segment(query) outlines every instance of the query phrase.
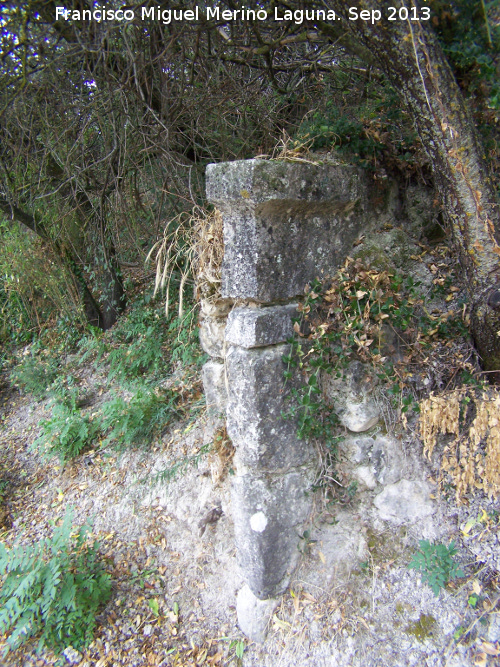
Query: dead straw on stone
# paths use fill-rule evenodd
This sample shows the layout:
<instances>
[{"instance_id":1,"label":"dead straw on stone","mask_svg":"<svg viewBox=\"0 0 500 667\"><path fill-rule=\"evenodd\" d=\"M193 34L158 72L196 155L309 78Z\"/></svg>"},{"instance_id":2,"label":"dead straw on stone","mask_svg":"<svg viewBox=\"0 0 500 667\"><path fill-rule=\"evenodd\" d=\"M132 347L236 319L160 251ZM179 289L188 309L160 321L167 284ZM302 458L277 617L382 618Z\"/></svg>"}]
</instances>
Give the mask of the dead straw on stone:
<instances>
[{"instance_id":1,"label":"dead straw on stone","mask_svg":"<svg viewBox=\"0 0 500 667\"><path fill-rule=\"evenodd\" d=\"M171 302L171 284L175 272L180 272L178 303L178 315L181 319L184 313L185 289L190 279L195 279L195 298L216 298L220 290L222 257L224 253L222 219L221 213L216 209L210 212L196 205L191 212L182 212L166 224L162 239L155 243L147 255L146 262L153 260L156 265L154 296L160 291L165 291L165 314L168 318Z\"/></svg>"},{"instance_id":2,"label":"dead straw on stone","mask_svg":"<svg viewBox=\"0 0 500 667\"><path fill-rule=\"evenodd\" d=\"M271 154L258 154L255 159L262 159L304 163L312 165L317 165L320 163L316 160L313 160L310 156L310 149L314 141L314 137L301 141L292 139L285 130L282 130L282 134L273 150Z\"/></svg>"}]
</instances>

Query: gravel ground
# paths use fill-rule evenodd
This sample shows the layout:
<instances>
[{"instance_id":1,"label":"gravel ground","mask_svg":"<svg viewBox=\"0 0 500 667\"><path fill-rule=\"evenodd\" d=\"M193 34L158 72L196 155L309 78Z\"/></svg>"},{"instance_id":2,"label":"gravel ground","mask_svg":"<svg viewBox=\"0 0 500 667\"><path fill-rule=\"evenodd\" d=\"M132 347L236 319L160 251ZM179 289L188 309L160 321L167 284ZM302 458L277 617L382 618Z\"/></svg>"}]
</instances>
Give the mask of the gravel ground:
<instances>
[{"instance_id":1,"label":"gravel ground","mask_svg":"<svg viewBox=\"0 0 500 667\"><path fill-rule=\"evenodd\" d=\"M39 421L48 415L48 404L23 397L4 385L0 398L0 465L8 485L7 503L0 517L5 527L2 541L30 543L52 533L50 523L63 517L68 506L74 506L74 524L83 524L90 518L113 583L112 597L99 616L94 642L82 653L67 650L59 663L88 667L156 665L235 665L267 667L308 666L364 667L413 665L463 667L500 665L500 584L499 504L479 495L458 507L453 498L435 497L436 511L428 525L391 526L381 521L374 512L372 492L361 492L349 503L329 507L317 496L308 539L302 540L300 564L271 621L267 642L261 646L248 642L237 627L235 597L243 582L237 567L230 510L230 477L227 464L215 452L204 456L194 465L201 447L213 441L221 425L201 416L195 423L174 425L152 448L116 455L90 453L63 469L54 461L45 461L29 448L39 431ZM407 566L423 534L433 534L442 542L456 541L460 563L467 575L436 595ZM31 643L5 657L4 667L56 665L58 658L48 651L37 656ZM421 445L414 441L411 456L417 469L432 482L433 471L420 458ZM181 461L185 463L173 478L160 480L157 475Z\"/></svg>"}]
</instances>

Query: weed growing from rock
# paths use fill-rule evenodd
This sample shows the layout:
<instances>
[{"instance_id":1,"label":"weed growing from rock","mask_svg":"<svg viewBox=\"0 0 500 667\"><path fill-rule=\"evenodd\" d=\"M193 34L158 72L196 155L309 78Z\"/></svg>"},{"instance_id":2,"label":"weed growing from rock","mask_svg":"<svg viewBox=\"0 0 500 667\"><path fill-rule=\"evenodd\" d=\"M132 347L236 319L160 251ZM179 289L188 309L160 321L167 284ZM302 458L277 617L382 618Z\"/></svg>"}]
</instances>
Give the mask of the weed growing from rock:
<instances>
[{"instance_id":1,"label":"weed growing from rock","mask_svg":"<svg viewBox=\"0 0 500 667\"><path fill-rule=\"evenodd\" d=\"M415 569L421 573L422 581L428 584L437 597L441 589L445 587L451 580L465 576L465 574L453 558L457 551L452 541L448 546L441 544L433 544L426 540L419 541L419 550L414 556L408 566L409 569Z\"/></svg>"},{"instance_id":2,"label":"weed growing from rock","mask_svg":"<svg viewBox=\"0 0 500 667\"><path fill-rule=\"evenodd\" d=\"M424 425L429 422L430 409L426 402L432 389L455 388L467 377L478 384L470 344L462 339L466 332L466 307L459 310L456 306L438 314L431 313L428 299L438 297L450 304L458 297L449 276L442 276L436 264L431 264L429 271L435 276L427 301L419 291L420 286L410 275L406 279L388 269L380 270L372 268L360 257L355 259L349 257L333 278L317 279L307 287L303 302L297 307L300 316L294 325L296 336L291 342L291 353L284 357L286 380L291 380L294 374L291 369L297 367L303 379L302 385L291 389L294 398L288 414L297 420L299 437L316 439L335 451L339 436L338 423L332 406L328 404L323 390L325 374L335 373L339 379L352 361L361 362L372 367L378 383L375 389L377 400L385 406L382 411L388 431L399 422L406 429L408 417L424 409ZM496 486L498 456L490 457L491 478ZM437 431L429 431L427 448L431 454ZM436 411L436 430L443 422ZM453 481L458 482L458 472ZM436 248L438 254L445 252Z\"/></svg>"}]
</instances>

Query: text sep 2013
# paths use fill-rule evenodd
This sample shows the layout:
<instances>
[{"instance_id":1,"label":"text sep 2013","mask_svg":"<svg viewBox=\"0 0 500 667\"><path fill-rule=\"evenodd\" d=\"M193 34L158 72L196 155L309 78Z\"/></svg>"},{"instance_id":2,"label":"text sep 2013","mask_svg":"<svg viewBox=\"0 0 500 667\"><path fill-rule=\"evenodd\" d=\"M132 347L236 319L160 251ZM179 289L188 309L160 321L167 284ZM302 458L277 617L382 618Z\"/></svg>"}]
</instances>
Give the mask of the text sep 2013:
<instances>
[{"instance_id":1,"label":"text sep 2013","mask_svg":"<svg viewBox=\"0 0 500 667\"><path fill-rule=\"evenodd\" d=\"M101 8L95 8L91 10L71 10L64 7L56 7L56 20L91 21L101 22L114 21L133 21L137 18L143 21L152 20L168 25L173 22L190 21L198 21L200 17L200 10L198 6L188 10L162 9L158 7L141 7L139 12L131 8L107 9L105 5ZM269 15L267 11L263 9L256 10L243 7L235 10L223 10L219 7L207 7L204 13L205 20L226 21L264 21L272 19L277 22L293 22L300 25L305 21L314 21L333 22L344 18L331 9L310 10L291 10L275 7L273 15ZM430 9L426 7L388 7L384 16L381 9L360 10L352 5L347 11L345 18L352 21L360 20L374 24L384 18L390 21L425 21L430 19Z\"/></svg>"}]
</instances>

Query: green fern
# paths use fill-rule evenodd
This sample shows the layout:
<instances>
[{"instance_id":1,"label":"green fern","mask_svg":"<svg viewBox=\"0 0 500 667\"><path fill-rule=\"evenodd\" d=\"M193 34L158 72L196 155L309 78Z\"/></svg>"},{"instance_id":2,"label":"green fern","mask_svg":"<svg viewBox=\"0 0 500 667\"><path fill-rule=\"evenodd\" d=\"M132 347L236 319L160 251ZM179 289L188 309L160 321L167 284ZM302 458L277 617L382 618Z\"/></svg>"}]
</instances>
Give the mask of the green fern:
<instances>
[{"instance_id":1,"label":"green fern","mask_svg":"<svg viewBox=\"0 0 500 667\"><path fill-rule=\"evenodd\" d=\"M91 642L96 624L95 616L100 606L109 600L111 592L111 580L98 559L98 542L88 543L89 525L80 528L76 536L72 538L72 511L68 511L61 526L55 528L52 539L44 539L36 545L25 547L17 544L10 550L0 543L0 580L2 584L0 591L0 633L8 634L6 651L17 648L31 637L39 635L38 650L46 646L59 652L70 645L78 650Z\"/></svg>"},{"instance_id":2,"label":"green fern","mask_svg":"<svg viewBox=\"0 0 500 667\"><path fill-rule=\"evenodd\" d=\"M50 455L58 456L62 464L76 457L86 449L90 447L99 434L99 425L91 420L89 416L83 414L74 405L59 402L55 402L52 409L52 415L50 419L42 421L42 435L34 442L34 446L46 451Z\"/></svg>"},{"instance_id":3,"label":"green fern","mask_svg":"<svg viewBox=\"0 0 500 667\"><path fill-rule=\"evenodd\" d=\"M146 388L140 388L134 396L128 401L119 396L103 404L101 426L104 432L109 431L106 441L118 445L123 445L127 446L141 444L149 444L152 438L166 426L179 413L176 406L179 400L179 396L170 390L160 395Z\"/></svg>"}]
</instances>

